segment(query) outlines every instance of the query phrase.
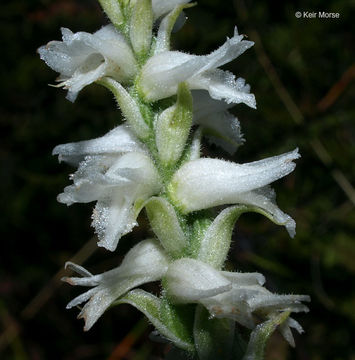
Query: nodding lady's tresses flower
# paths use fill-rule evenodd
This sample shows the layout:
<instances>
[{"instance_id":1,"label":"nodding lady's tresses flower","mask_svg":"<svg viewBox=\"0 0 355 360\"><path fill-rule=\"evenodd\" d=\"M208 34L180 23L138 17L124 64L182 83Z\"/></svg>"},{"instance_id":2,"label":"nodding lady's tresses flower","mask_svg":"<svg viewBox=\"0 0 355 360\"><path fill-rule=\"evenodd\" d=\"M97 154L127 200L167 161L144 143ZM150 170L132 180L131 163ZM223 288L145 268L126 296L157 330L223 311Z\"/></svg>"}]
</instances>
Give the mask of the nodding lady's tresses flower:
<instances>
[{"instance_id":1,"label":"nodding lady's tresses flower","mask_svg":"<svg viewBox=\"0 0 355 360\"><path fill-rule=\"evenodd\" d=\"M239 164L217 159L203 158L191 161L185 164L175 173L169 186L169 193L171 198L183 213L187 213L198 210L220 205L229 204L244 204L257 207L267 212L273 219L277 223L284 225L292 238L295 234L295 223L293 219L278 208L275 203L275 193L267 185L274 181L283 177L293 171L296 165L292 161L299 158L298 149L294 151L262 160L244 164Z\"/></svg>"},{"instance_id":2,"label":"nodding lady's tresses flower","mask_svg":"<svg viewBox=\"0 0 355 360\"><path fill-rule=\"evenodd\" d=\"M217 68L231 61L236 58L253 45L254 42L243 40L243 35L239 35L236 28L235 33L233 37L227 40L225 44L210 54L203 56L192 55L176 51L165 51L157 54L150 58L144 66L141 73L138 88L142 96L148 101L155 101L176 94L179 83L185 82L189 85L190 89L203 89L207 90L212 98L220 100L222 99L229 103L244 103L251 107L255 108L256 104L254 95L250 93L250 86L245 84L245 80L241 78L236 79L232 73Z\"/></svg>"},{"instance_id":3,"label":"nodding lady's tresses flower","mask_svg":"<svg viewBox=\"0 0 355 360\"><path fill-rule=\"evenodd\" d=\"M257 319L267 319L276 313L285 311L298 312L308 312L307 306L303 305L301 301L310 301L310 297L306 295L282 295L274 294L263 287L265 280L263 275L258 273L244 273L220 271L201 261L188 258L182 258L170 264L165 276L167 287L167 294L174 303L199 303L206 307L212 316L219 318L228 318L236 321L242 325L251 329L255 328ZM289 319L280 329L286 340L294 347L294 342L290 327L294 328L299 332L303 331L301 326L293 319Z\"/></svg>"},{"instance_id":4,"label":"nodding lady's tresses flower","mask_svg":"<svg viewBox=\"0 0 355 360\"><path fill-rule=\"evenodd\" d=\"M63 160L72 164L79 164L78 169L71 177L74 184L66 187L63 193L58 196L58 201L70 205L77 202L86 203L97 200L97 203L92 216L93 220L92 224L96 230L99 240L98 245L112 251L116 249L120 237L131 231L136 224L136 218L140 209L134 206L136 202L142 201L159 192L161 185L159 176L149 156L145 154L144 147L138 142L125 125L121 125L101 138L75 143L60 145L54 149L53 153Z\"/></svg>"},{"instance_id":5,"label":"nodding lady's tresses flower","mask_svg":"<svg viewBox=\"0 0 355 360\"><path fill-rule=\"evenodd\" d=\"M71 101L75 100L79 91L86 86L105 76L109 76L123 83L130 81L135 76L137 69L137 64L131 48L123 37L112 25L108 25L93 34L82 32L74 33L65 28L61 28L63 41L52 41L38 49L41 59L45 61L48 66L60 73L58 80L60 82L58 86L68 90L67 98Z\"/></svg>"},{"instance_id":6,"label":"nodding lady's tresses flower","mask_svg":"<svg viewBox=\"0 0 355 360\"><path fill-rule=\"evenodd\" d=\"M239 146L243 144L244 140L238 119L232 114L227 111L227 109L233 107L235 104L228 104L223 101L216 100L210 97L207 91L201 90L192 91L193 101L193 119L194 123L203 126L205 135L209 141L221 147L231 154L235 153Z\"/></svg>"},{"instance_id":7,"label":"nodding lady's tresses flower","mask_svg":"<svg viewBox=\"0 0 355 360\"><path fill-rule=\"evenodd\" d=\"M152 239L142 241L130 250L126 255L121 265L114 269L98 275L93 275L81 266L68 262L67 261L66 266L83 277L66 277L62 279L72 285L85 286L94 287L74 299L67 305L67 310L82 303L88 301L84 306L79 314L78 318L84 318L85 322L84 331L89 330L109 306L118 298L123 295L131 289L148 282L156 281L162 278L168 267L168 260L164 251L157 241Z\"/></svg>"}]
</instances>

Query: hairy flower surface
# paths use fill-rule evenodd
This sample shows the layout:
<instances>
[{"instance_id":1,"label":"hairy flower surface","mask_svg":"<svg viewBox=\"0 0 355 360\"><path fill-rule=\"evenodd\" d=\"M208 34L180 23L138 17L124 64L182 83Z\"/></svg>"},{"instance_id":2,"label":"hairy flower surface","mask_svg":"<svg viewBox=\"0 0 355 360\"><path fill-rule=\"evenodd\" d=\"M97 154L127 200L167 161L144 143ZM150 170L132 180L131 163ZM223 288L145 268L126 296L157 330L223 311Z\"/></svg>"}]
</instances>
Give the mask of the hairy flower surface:
<instances>
[{"instance_id":1,"label":"hairy flower surface","mask_svg":"<svg viewBox=\"0 0 355 360\"><path fill-rule=\"evenodd\" d=\"M98 275L93 275L81 266L74 264L70 262L66 263L66 268L69 268L83 277L66 277L62 279L72 285L83 286L91 286L93 288L75 298L67 306L67 310L82 303L87 302L80 312L78 318L84 318L85 322L84 330L89 330L109 306L117 299L131 289L148 282L159 280L167 270L168 262L167 256L156 240L148 239L141 242L130 250L126 255L120 266L114 269Z\"/></svg>"},{"instance_id":2,"label":"hairy flower surface","mask_svg":"<svg viewBox=\"0 0 355 360\"><path fill-rule=\"evenodd\" d=\"M170 188L170 195L178 207L185 213L220 205L237 203L250 205L259 207L267 211L275 218L276 222L283 223L292 237L295 233L295 223L290 217L282 212L274 203L274 192L267 185L276 180L285 176L294 170L295 166L293 160L299 158L298 149L294 151L281 155L245 164L238 164L216 159L203 158L188 162L179 169L174 176Z\"/></svg>"},{"instance_id":3,"label":"hairy flower surface","mask_svg":"<svg viewBox=\"0 0 355 360\"><path fill-rule=\"evenodd\" d=\"M192 91L193 101L193 105L194 123L203 126L205 135L209 141L221 147L232 155L238 148L238 147L244 143L244 139L241 130L239 121L234 115L226 110L235 104L228 104L224 101L214 100L207 91L200 90L196 90Z\"/></svg>"},{"instance_id":4,"label":"hairy flower surface","mask_svg":"<svg viewBox=\"0 0 355 360\"><path fill-rule=\"evenodd\" d=\"M192 55L176 51L166 51L158 54L150 58L144 66L140 77L139 88L144 97L149 101L155 101L176 94L179 83L186 81L189 85L191 89L203 89L207 90L212 98L220 100L222 99L229 103L244 103L251 107L255 108L256 106L254 94L250 94L250 86L245 84L245 80L241 78L236 79L232 73L217 68L235 59L253 45L253 42L242 40L243 36L238 34L236 28L234 36L218 49L208 55L202 56Z\"/></svg>"},{"instance_id":5,"label":"hairy flower surface","mask_svg":"<svg viewBox=\"0 0 355 360\"><path fill-rule=\"evenodd\" d=\"M59 155L59 159L78 165L78 169L71 177L74 184L66 187L63 193L58 196L58 201L70 205L77 202L86 203L93 201L97 201L93 214L93 223L99 238L98 245L104 247L109 250L114 251L121 236L131 231L136 224L137 211L133 207L137 200L143 201L159 191L161 187L160 178L150 157L146 155L144 147L137 141L127 128L123 125L113 130L106 135L97 139L60 145L54 149L53 153Z\"/></svg>"},{"instance_id":6,"label":"hairy flower surface","mask_svg":"<svg viewBox=\"0 0 355 360\"><path fill-rule=\"evenodd\" d=\"M68 90L67 99L74 101L79 91L94 81L112 92L125 122L99 138L59 145L53 151L54 156L78 168L69 178L74 182L58 195L58 201L65 204L96 202L91 219L98 236L98 245L114 252L121 237L134 229L140 211L145 208L150 230L156 238L141 241L128 252L119 267L95 276L81 266L68 262L66 266L81 276L62 279L72 285L92 287L68 303L69 308L85 303L79 315L86 320L84 330L88 330L111 305L130 304L145 314L161 336L189 353L178 357L203 360L239 358L260 360L267 339L277 326L287 341L294 346L291 327L302 333L302 327L288 315L292 312L305 312L309 310L302 302L310 300L306 295L281 295L272 293L264 287L265 277L258 273L222 272L230 249L234 225L241 215L248 212L261 213L278 225L284 225L291 236L295 236L295 221L276 206L276 196L269 184L291 173L299 156L298 150L245 164L210 158L201 158L201 136L232 154L244 143L239 121L229 110L235 104L243 103L252 108L256 108L255 98L245 81L220 67L237 58L254 44L236 31L222 46L208 55L199 56L171 50L171 34L182 26L185 20L184 10L196 5L188 0L98 0L111 23L93 34L62 29L63 40L50 42L38 50L41 57L51 68L60 73L58 86ZM241 334L235 331L235 321L252 330L246 351L236 356L236 348L242 350ZM161 279L162 292L157 296L135 287ZM208 208L227 205L213 218Z\"/></svg>"},{"instance_id":7,"label":"hairy flower surface","mask_svg":"<svg viewBox=\"0 0 355 360\"><path fill-rule=\"evenodd\" d=\"M74 33L66 28L61 28L63 41L52 41L38 49L41 59L45 61L47 65L60 74L58 81L60 82L58 86L69 90L67 97L71 102L75 100L79 91L86 86L105 76L110 76L121 82L127 82L133 78L137 70L137 64L131 49L124 37L111 25L107 25L93 34L82 32Z\"/></svg>"},{"instance_id":8,"label":"hairy flower surface","mask_svg":"<svg viewBox=\"0 0 355 360\"><path fill-rule=\"evenodd\" d=\"M188 258L183 258L170 264L167 272L165 276L168 284L168 293L172 300L177 303L189 303L194 302L199 303L206 307L212 316L219 318L228 318L237 321L242 325L252 329L256 326L256 319L267 319L273 316L274 313L286 311L296 312L307 312L308 308L301 301L310 301L309 296L303 295L283 295L273 294L264 287L265 280L263 275L258 273L236 273L217 270L207 264L197 260ZM287 341L294 345L293 337L288 328L292 327L301 332L303 328L294 320L289 318L289 322L284 327L282 331Z\"/></svg>"}]
</instances>

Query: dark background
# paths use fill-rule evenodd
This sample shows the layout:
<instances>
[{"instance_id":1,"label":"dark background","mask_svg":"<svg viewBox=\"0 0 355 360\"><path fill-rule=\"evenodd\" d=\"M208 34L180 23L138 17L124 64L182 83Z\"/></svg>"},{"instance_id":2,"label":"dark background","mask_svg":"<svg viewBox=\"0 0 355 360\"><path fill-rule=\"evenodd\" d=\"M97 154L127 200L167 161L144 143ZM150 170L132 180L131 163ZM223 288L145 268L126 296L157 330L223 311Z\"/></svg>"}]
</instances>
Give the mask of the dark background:
<instances>
[{"instance_id":1,"label":"dark background","mask_svg":"<svg viewBox=\"0 0 355 360\"><path fill-rule=\"evenodd\" d=\"M297 348L292 350L278 334L274 335L268 347L266 359L355 359L350 336L354 334L355 307L354 276L355 268L354 221L355 190L350 184L354 182L354 78L355 74L354 55L350 47L354 45L354 1L337 0L285 2L281 5L266 1L234 1L200 0L197 7L187 10L189 19L181 31L175 35L175 48L197 54L208 53L223 43L236 24L256 45L226 68L247 79L257 100L257 111L238 104L232 111L239 116L247 142L232 159L242 163L282 153L298 146L302 155L295 172L275 184L279 206L297 221L297 236L290 239L284 229L257 215L244 215L237 224L228 266L243 271L259 271L266 275L268 288L281 293L299 293L312 295L311 313L295 315L307 332L296 338ZM60 38L59 28L63 26L75 31L93 32L107 22L97 3L91 0L12 0L1 3L1 125L1 185L0 358L4 360L159 359L167 347L147 340L151 328L135 309L122 305L107 312L87 334L82 331L82 321L76 320L77 310L65 311L65 304L82 291L60 283L64 262L72 258L96 273L117 266L128 248L149 233L144 214L140 218L140 226L122 240L117 251L113 254L96 247L90 223L92 204L78 204L68 208L56 201L56 195L69 183L68 174L74 170L51 156L51 150L57 144L96 137L103 134L118 123L120 116L111 95L104 89L94 85L83 89L74 105L66 100L64 91L46 86L54 83L56 74L39 59L35 49L51 40ZM341 19L296 19L295 11L339 11ZM226 155L213 146L205 155L222 157Z\"/></svg>"}]
</instances>

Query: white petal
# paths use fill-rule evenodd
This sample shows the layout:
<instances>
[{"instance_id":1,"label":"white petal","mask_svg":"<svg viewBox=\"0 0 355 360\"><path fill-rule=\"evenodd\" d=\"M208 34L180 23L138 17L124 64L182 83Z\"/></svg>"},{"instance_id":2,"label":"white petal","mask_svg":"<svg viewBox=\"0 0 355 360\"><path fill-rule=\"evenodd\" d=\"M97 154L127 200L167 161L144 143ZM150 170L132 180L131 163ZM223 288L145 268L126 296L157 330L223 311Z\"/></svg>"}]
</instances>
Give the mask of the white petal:
<instances>
[{"instance_id":1,"label":"white petal","mask_svg":"<svg viewBox=\"0 0 355 360\"><path fill-rule=\"evenodd\" d=\"M99 200L96 205L92 215L92 224L99 239L98 246L104 247L108 250L113 251L116 249L119 239L124 235L128 233L137 225L136 218L133 213L133 201L132 197L119 194L106 200Z\"/></svg>"},{"instance_id":2,"label":"white petal","mask_svg":"<svg viewBox=\"0 0 355 360\"><path fill-rule=\"evenodd\" d=\"M265 282L265 278L262 274L258 273L248 273L234 272L230 272L222 271L223 276L227 278L229 280L234 284L239 286L252 285L258 285L262 286Z\"/></svg>"},{"instance_id":3,"label":"white petal","mask_svg":"<svg viewBox=\"0 0 355 360\"><path fill-rule=\"evenodd\" d=\"M227 104L226 102L213 99L206 90L192 90L193 101L194 121L199 124L205 116L206 117L212 114L223 112L228 109L234 106L233 104Z\"/></svg>"},{"instance_id":4,"label":"white petal","mask_svg":"<svg viewBox=\"0 0 355 360\"><path fill-rule=\"evenodd\" d=\"M115 164L115 159L114 157L106 156L87 156L79 165L79 167L75 174L71 175L71 179L73 180L74 184L66 187L63 193L59 194L57 200L62 203L69 205L77 202L86 203L106 197L112 192L114 188L125 186L132 182L126 177L119 174L112 174L107 177L107 169ZM117 163L119 159L116 162Z\"/></svg>"},{"instance_id":5,"label":"white petal","mask_svg":"<svg viewBox=\"0 0 355 360\"><path fill-rule=\"evenodd\" d=\"M164 250L161 246L157 241L152 239L148 239L140 242L129 251L126 255L120 267L121 276L125 276L127 273L131 276L140 275L146 276L149 272L150 277L158 278L162 276L166 272L169 262L168 257Z\"/></svg>"},{"instance_id":6,"label":"white petal","mask_svg":"<svg viewBox=\"0 0 355 360\"><path fill-rule=\"evenodd\" d=\"M175 202L181 209L185 213L214 206L239 202L239 194L262 187L292 172L296 165L291 161L300 157L297 149L292 152L258 161L241 165L221 160L204 158L189 162L182 166L175 174L169 188L170 195Z\"/></svg>"},{"instance_id":7,"label":"white petal","mask_svg":"<svg viewBox=\"0 0 355 360\"><path fill-rule=\"evenodd\" d=\"M95 139L64 144L56 146L53 150L52 155L58 155L59 161L64 161L74 165L76 165L88 155L97 155L121 153L127 152L138 151L144 152L144 145L138 141L134 135L126 125L120 125L115 128L103 136Z\"/></svg>"},{"instance_id":8,"label":"white petal","mask_svg":"<svg viewBox=\"0 0 355 360\"><path fill-rule=\"evenodd\" d=\"M304 331L302 327L297 321L292 318L288 318L287 323L289 326L295 329L296 329L296 331L300 334L304 333Z\"/></svg>"},{"instance_id":9,"label":"white petal","mask_svg":"<svg viewBox=\"0 0 355 360\"><path fill-rule=\"evenodd\" d=\"M83 308L79 316L85 319L85 325L84 330L89 330L92 326L108 307L118 298L131 289L144 283L158 280L163 276L167 269L168 265L168 259L166 254L156 240L150 239L141 242L130 250L119 267L101 274L80 278L68 278L65 280L74 285L91 286L97 286L80 295L71 301L66 308L70 308L88 300L88 302ZM81 272L81 267L78 268ZM79 266L72 264L76 267Z\"/></svg>"},{"instance_id":10,"label":"white petal","mask_svg":"<svg viewBox=\"0 0 355 360\"><path fill-rule=\"evenodd\" d=\"M200 261L188 258L184 258L176 261L170 265L166 274L167 290L170 297L177 303L182 303L195 302L201 299L213 296L222 293L231 289L231 282L221 275L219 271L208 265Z\"/></svg>"},{"instance_id":11,"label":"white petal","mask_svg":"<svg viewBox=\"0 0 355 360\"><path fill-rule=\"evenodd\" d=\"M65 264L65 269L69 269L72 271L77 273L82 276L93 276L90 272L83 267L72 262L68 261Z\"/></svg>"},{"instance_id":12,"label":"white petal","mask_svg":"<svg viewBox=\"0 0 355 360\"><path fill-rule=\"evenodd\" d=\"M147 282L152 281L146 278L139 277L135 278L126 279L125 278L117 282L115 287L100 286L95 293L85 305L77 318L83 318L85 321L84 331L88 331L101 316L110 305L118 298L127 292L131 289L140 285Z\"/></svg>"},{"instance_id":13,"label":"white petal","mask_svg":"<svg viewBox=\"0 0 355 360\"><path fill-rule=\"evenodd\" d=\"M203 69L203 70L215 68L219 67L233 60L242 54L248 49L254 45L254 42L250 41L242 40L244 36L238 34L237 28L235 28L234 36L226 41L223 45L213 52L207 56L209 60L207 68Z\"/></svg>"},{"instance_id":14,"label":"white petal","mask_svg":"<svg viewBox=\"0 0 355 360\"><path fill-rule=\"evenodd\" d=\"M238 147L244 143L245 141L241 132L240 124L237 118L233 115L226 111L213 114L205 117L198 121L205 129L205 133L209 141L221 147L229 153L232 154L236 151Z\"/></svg>"},{"instance_id":15,"label":"white petal","mask_svg":"<svg viewBox=\"0 0 355 360\"><path fill-rule=\"evenodd\" d=\"M212 316L219 318L228 318L238 322L239 323L248 328L252 329L255 325L252 315L251 309L243 297L242 297L233 289L226 292L209 298L203 299L200 301L208 310Z\"/></svg>"},{"instance_id":16,"label":"white petal","mask_svg":"<svg viewBox=\"0 0 355 360\"><path fill-rule=\"evenodd\" d=\"M143 201L158 192L161 186L159 176L150 158L140 153L132 153L124 154L105 174L109 179L113 179L122 177L131 178L132 182L117 189L112 189L110 196L99 199L92 216L93 220L92 225L95 229L98 235L99 240L98 245L112 251L116 249L119 239L124 235L131 231L133 227L137 225L136 219L138 215L134 210L134 204L137 199Z\"/></svg>"},{"instance_id":17,"label":"white petal","mask_svg":"<svg viewBox=\"0 0 355 360\"><path fill-rule=\"evenodd\" d=\"M285 310L289 309L296 312L303 311L307 311L308 308L300 302L304 301L310 301L310 297L306 295L281 295L269 293L270 294L261 294L257 296L250 298L248 301L249 306L254 310L259 309L273 308L281 310Z\"/></svg>"},{"instance_id":18,"label":"white petal","mask_svg":"<svg viewBox=\"0 0 355 360\"><path fill-rule=\"evenodd\" d=\"M141 78L139 84L139 89L145 98L149 101L153 101L165 98L177 93L178 84L186 80L196 73L206 64L206 59L202 57L191 55L176 51L165 51L167 52L160 53L150 58L144 66L143 65Z\"/></svg>"},{"instance_id":19,"label":"white petal","mask_svg":"<svg viewBox=\"0 0 355 360\"><path fill-rule=\"evenodd\" d=\"M243 78L236 79L232 73L218 69L214 69L200 73L190 78L188 82L192 89L203 89L207 90L212 98L219 100L224 100L228 103L244 103L252 108L256 108L255 96L250 93L250 86L246 84Z\"/></svg>"},{"instance_id":20,"label":"white petal","mask_svg":"<svg viewBox=\"0 0 355 360\"><path fill-rule=\"evenodd\" d=\"M236 197L236 201L239 203L255 206L267 212L265 215L269 217L272 221L279 225L284 225L289 234L293 238L296 233L295 229L296 225L295 221L288 215L280 210L276 204L275 199L276 196L274 190L267 186L266 187L240 194Z\"/></svg>"},{"instance_id":21,"label":"white petal","mask_svg":"<svg viewBox=\"0 0 355 360\"><path fill-rule=\"evenodd\" d=\"M84 302L89 300L96 292L96 290L97 289L93 288L78 296L72 300L67 304L66 309L70 309Z\"/></svg>"},{"instance_id":22,"label":"white petal","mask_svg":"<svg viewBox=\"0 0 355 360\"><path fill-rule=\"evenodd\" d=\"M235 104L228 104L224 101L216 100L211 97L207 91L201 90L192 90L194 116L193 120L195 124L200 124L205 130L204 132L210 142L220 146L230 153L233 154L240 145L244 143L244 139L240 129L240 125L238 119L227 111L226 110Z\"/></svg>"},{"instance_id":23,"label":"white petal","mask_svg":"<svg viewBox=\"0 0 355 360\"><path fill-rule=\"evenodd\" d=\"M292 318L289 317L285 322L281 324L279 328L282 335L289 344L293 347L295 347L295 343L291 329L291 328L295 328L300 334L304 332L303 328L301 326L297 321Z\"/></svg>"}]
</instances>

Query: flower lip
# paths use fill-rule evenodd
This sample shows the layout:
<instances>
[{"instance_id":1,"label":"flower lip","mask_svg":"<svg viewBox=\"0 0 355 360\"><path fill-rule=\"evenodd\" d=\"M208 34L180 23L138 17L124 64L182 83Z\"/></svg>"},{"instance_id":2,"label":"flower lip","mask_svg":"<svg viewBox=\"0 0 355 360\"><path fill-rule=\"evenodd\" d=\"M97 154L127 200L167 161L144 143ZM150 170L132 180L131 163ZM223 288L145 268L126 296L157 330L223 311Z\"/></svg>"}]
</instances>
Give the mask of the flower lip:
<instances>
[{"instance_id":1,"label":"flower lip","mask_svg":"<svg viewBox=\"0 0 355 360\"><path fill-rule=\"evenodd\" d=\"M38 49L41 59L45 61L48 66L60 73L58 80L61 83L56 87L63 87L68 90L68 100L74 101L79 91L86 86L105 76L111 76L117 80L125 82L131 80L137 72L137 64L131 49L122 35L111 25L107 25L93 34L83 32L73 33L68 29L62 28L62 41L52 41Z\"/></svg>"}]
</instances>

